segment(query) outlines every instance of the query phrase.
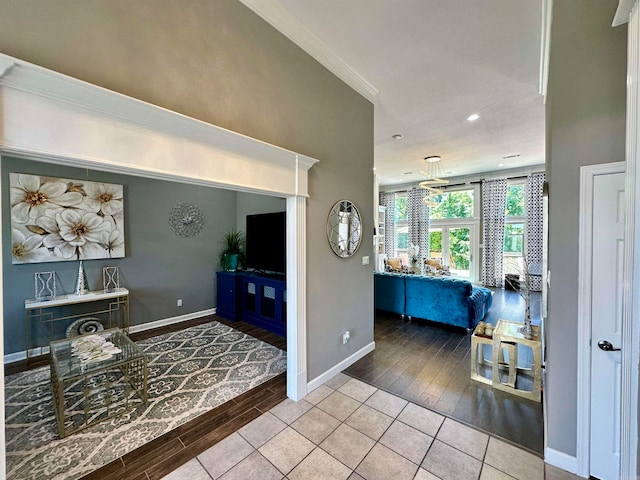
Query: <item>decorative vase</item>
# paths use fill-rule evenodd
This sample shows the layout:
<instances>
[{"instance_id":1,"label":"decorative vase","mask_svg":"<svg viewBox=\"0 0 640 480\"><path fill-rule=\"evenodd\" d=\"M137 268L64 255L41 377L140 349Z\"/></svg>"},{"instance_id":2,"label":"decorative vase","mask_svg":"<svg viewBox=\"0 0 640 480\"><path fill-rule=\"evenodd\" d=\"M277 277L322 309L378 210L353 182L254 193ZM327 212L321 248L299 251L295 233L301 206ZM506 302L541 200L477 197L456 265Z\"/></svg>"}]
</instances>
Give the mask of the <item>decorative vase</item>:
<instances>
[{"instance_id":1,"label":"decorative vase","mask_svg":"<svg viewBox=\"0 0 640 480\"><path fill-rule=\"evenodd\" d=\"M527 297L525 309L524 325L518 329L518 332L522 334L525 338L529 339L533 338L534 334L533 329L531 324L530 307L530 303Z\"/></svg>"},{"instance_id":2,"label":"decorative vase","mask_svg":"<svg viewBox=\"0 0 640 480\"><path fill-rule=\"evenodd\" d=\"M81 259L79 262L78 274L77 277L75 293L77 295L85 295L88 291L88 283L86 273L83 266L83 262Z\"/></svg>"},{"instance_id":3,"label":"decorative vase","mask_svg":"<svg viewBox=\"0 0 640 480\"><path fill-rule=\"evenodd\" d=\"M230 272L234 272L237 270L238 262L238 254L226 254L224 255L225 259L225 270Z\"/></svg>"}]
</instances>

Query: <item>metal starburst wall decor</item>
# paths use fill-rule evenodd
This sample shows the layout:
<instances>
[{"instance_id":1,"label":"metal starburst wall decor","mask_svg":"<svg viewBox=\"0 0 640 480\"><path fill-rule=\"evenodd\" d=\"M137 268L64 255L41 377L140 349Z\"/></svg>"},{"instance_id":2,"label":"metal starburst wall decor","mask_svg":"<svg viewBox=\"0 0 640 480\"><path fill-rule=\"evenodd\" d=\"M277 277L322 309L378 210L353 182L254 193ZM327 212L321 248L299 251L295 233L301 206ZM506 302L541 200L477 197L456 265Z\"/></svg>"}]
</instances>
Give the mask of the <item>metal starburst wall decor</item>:
<instances>
[{"instance_id":1,"label":"metal starburst wall decor","mask_svg":"<svg viewBox=\"0 0 640 480\"><path fill-rule=\"evenodd\" d=\"M186 203L178 203L172 207L169 217L168 222L173 232L178 236L186 238L197 236L202 231L206 225L206 220L198 206L194 204Z\"/></svg>"}]
</instances>

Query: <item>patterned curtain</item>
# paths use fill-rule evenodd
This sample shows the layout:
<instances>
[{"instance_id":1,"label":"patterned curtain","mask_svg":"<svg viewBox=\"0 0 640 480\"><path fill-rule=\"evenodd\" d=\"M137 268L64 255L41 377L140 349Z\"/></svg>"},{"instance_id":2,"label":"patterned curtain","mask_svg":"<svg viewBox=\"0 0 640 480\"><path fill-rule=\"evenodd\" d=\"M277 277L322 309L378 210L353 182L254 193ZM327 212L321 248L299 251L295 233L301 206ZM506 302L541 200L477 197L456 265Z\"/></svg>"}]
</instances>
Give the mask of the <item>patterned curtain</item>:
<instances>
[{"instance_id":1,"label":"patterned curtain","mask_svg":"<svg viewBox=\"0 0 640 480\"><path fill-rule=\"evenodd\" d=\"M530 271L542 273L543 237L543 186L545 179L545 173L536 173L527 176L526 193L526 212L527 216L526 223L526 252L525 254ZM534 275L530 277L530 291L542 291L542 279L541 275Z\"/></svg>"},{"instance_id":2,"label":"patterned curtain","mask_svg":"<svg viewBox=\"0 0 640 480\"><path fill-rule=\"evenodd\" d=\"M507 179L482 180L483 231L482 282L484 286L503 287L503 260L505 217L507 183Z\"/></svg>"},{"instance_id":3,"label":"patterned curtain","mask_svg":"<svg viewBox=\"0 0 640 480\"><path fill-rule=\"evenodd\" d=\"M419 263L421 273L424 273L424 258L429 258L429 208L425 203L425 199L427 195L427 190L420 188L411 188L407 193L407 219L410 243L419 247Z\"/></svg>"},{"instance_id":4,"label":"patterned curtain","mask_svg":"<svg viewBox=\"0 0 640 480\"><path fill-rule=\"evenodd\" d=\"M395 221L395 194L390 192L380 192L379 197L379 204L386 207L385 220L385 253L389 259L394 256L395 247L394 243L395 239L394 231L395 231L394 225Z\"/></svg>"}]
</instances>

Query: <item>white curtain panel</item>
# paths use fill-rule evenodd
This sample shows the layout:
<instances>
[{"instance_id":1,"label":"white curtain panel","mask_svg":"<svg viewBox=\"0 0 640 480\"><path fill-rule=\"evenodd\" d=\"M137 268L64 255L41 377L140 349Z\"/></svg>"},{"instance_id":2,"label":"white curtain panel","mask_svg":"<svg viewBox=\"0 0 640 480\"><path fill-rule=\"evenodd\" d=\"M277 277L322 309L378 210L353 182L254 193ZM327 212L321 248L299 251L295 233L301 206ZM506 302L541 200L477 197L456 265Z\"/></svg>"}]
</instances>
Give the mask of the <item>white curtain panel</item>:
<instances>
[{"instance_id":1,"label":"white curtain panel","mask_svg":"<svg viewBox=\"0 0 640 480\"><path fill-rule=\"evenodd\" d=\"M380 192L379 197L379 205L386 207L385 218L385 254L390 258L394 257L395 245L395 236L394 232L395 228L395 194L388 192Z\"/></svg>"},{"instance_id":2,"label":"white curtain panel","mask_svg":"<svg viewBox=\"0 0 640 480\"><path fill-rule=\"evenodd\" d=\"M494 287L503 287L503 258L507 179L492 180L482 180L482 187L483 228L482 281L483 285Z\"/></svg>"},{"instance_id":3,"label":"white curtain panel","mask_svg":"<svg viewBox=\"0 0 640 480\"><path fill-rule=\"evenodd\" d=\"M527 176L526 195L526 210L527 214L526 231L526 257L530 271L541 272L543 249L543 186L545 179L545 173L537 173ZM530 278L530 291L542 291L542 276L533 274Z\"/></svg>"},{"instance_id":4,"label":"white curtain panel","mask_svg":"<svg viewBox=\"0 0 640 480\"><path fill-rule=\"evenodd\" d=\"M428 194L427 190L420 188L412 188L407 191L407 214L409 237L410 243L419 247L419 251L418 258L423 259L429 257L429 208L424 201ZM424 270L424 260L419 261L421 272Z\"/></svg>"}]
</instances>

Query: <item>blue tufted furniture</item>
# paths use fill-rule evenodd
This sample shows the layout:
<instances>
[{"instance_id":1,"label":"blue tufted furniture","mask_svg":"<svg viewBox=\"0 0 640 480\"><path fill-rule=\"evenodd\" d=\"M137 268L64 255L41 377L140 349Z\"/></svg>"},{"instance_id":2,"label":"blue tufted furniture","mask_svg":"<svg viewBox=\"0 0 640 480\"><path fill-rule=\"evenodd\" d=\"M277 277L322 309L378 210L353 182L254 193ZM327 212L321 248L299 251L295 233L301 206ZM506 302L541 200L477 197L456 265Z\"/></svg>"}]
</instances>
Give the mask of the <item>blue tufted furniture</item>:
<instances>
[{"instance_id":1,"label":"blue tufted furniture","mask_svg":"<svg viewBox=\"0 0 640 480\"><path fill-rule=\"evenodd\" d=\"M478 322L484 318L492 303L492 295L490 290L482 287L474 286L469 281L445 277L438 277L411 275L403 275L384 273L375 273L375 303L376 309L383 310L461 327L472 330Z\"/></svg>"},{"instance_id":2,"label":"blue tufted furniture","mask_svg":"<svg viewBox=\"0 0 640 480\"><path fill-rule=\"evenodd\" d=\"M399 314L404 316L405 312L405 279L406 275L402 274L388 273L375 273L374 282L374 296L376 309Z\"/></svg>"}]
</instances>

